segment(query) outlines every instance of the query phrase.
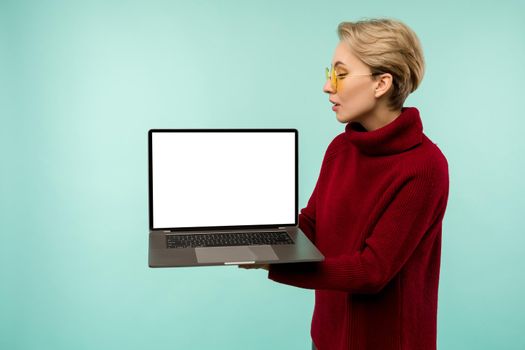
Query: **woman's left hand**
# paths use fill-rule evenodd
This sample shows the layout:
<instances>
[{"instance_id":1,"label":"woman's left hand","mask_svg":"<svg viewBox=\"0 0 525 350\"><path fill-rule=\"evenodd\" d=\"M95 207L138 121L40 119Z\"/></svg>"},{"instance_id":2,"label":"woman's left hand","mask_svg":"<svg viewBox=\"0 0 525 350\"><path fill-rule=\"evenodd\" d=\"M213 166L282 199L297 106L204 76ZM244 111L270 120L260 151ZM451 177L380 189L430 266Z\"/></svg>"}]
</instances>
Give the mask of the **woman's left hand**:
<instances>
[{"instance_id":1,"label":"woman's left hand","mask_svg":"<svg viewBox=\"0 0 525 350\"><path fill-rule=\"evenodd\" d=\"M269 271L269 264L241 264L243 265L238 265L239 268L250 269L263 269Z\"/></svg>"}]
</instances>

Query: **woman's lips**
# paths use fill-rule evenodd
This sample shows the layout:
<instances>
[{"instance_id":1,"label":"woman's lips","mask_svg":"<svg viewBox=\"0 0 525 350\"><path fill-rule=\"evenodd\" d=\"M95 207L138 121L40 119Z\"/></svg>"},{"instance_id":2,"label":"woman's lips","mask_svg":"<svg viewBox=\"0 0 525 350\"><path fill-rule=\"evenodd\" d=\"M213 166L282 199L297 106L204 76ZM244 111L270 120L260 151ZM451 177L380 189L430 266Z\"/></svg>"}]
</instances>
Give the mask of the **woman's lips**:
<instances>
[{"instance_id":1,"label":"woman's lips","mask_svg":"<svg viewBox=\"0 0 525 350\"><path fill-rule=\"evenodd\" d=\"M328 100L333 104L332 109L333 111L337 111L338 107L339 109L340 104L337 103L331 99Z\"/></svg>"}]
</instances>

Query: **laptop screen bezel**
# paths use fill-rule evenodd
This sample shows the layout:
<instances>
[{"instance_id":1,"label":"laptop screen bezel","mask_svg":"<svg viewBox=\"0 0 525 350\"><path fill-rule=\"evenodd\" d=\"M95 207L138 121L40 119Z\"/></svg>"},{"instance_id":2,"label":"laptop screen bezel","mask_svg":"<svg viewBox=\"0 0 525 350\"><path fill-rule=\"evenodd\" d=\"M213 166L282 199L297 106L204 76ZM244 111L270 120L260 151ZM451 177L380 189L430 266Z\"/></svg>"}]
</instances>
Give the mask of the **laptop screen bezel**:
<instances>
[{"instance_id":1,"label":"laptop screen bezel","mask_svg":"<svg viewBox=\"0 0 525 350\"><path fill-rule=\"evenodd\" d=\"M148 132L148 187L149 209L149 231L183 231L206 230L220 230L243 229L258 229L293 226L297 226L298 222L298 130L293 128L283 128L271 129L267 128L259 129L245 129L150 129ZM294 223L282 223L254 225L221 226L181 227L153 227L153 180L152 157L152 141L154 133L191 133L189 132L200 133L233 133L237 132L242 133L259 133L263 132L274 133L293 133L295 140L295 194L294 198L295 202Z\"/></svg>"}]
</instances>

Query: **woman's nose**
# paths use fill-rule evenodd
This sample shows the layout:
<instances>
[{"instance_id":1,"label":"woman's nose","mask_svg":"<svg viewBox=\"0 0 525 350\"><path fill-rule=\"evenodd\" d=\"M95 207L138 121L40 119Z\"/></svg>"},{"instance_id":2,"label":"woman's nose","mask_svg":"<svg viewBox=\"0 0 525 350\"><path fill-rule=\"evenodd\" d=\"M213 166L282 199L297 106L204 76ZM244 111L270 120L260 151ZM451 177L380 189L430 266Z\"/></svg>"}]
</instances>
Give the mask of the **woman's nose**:
<instances>
[{"instance_id":1,"label":"woman's nose","mask_svg":"<svg viewBox=\"0 0 525 350\"><path fill-rule=\"evenodd\" d=\"M330 80L328 79L327 79L323 87L323 92L328 93L335 93L334 89L333 88Z\"/></svg>"}]
</instances>

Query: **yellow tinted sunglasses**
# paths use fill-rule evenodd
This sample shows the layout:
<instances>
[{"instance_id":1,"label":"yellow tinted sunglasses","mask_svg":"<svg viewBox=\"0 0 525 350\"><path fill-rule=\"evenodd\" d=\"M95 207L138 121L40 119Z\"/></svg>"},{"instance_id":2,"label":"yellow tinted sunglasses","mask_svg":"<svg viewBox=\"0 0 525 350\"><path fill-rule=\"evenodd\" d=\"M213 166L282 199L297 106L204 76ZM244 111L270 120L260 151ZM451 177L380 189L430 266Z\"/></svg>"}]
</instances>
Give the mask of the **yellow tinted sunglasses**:
<instances>
[{"instance_id":1,"label":"yellow tinted sunglasses","mask_svg":"<svg viewBox=\"0 0 525 350\"><path fill-rule=\"evenodd\" d=\"M345 77L362 76L371 76L381 74L381 73L356 74L350 74L346 73L342 74L336 74L336 73L332 66L330 70L327 66L325 69L325 75L327 80L329 79L331 83L331 87L335 94L335 92L337 92L338 85L340 80L344 79Z\"/></svg>"}]
</instances>

